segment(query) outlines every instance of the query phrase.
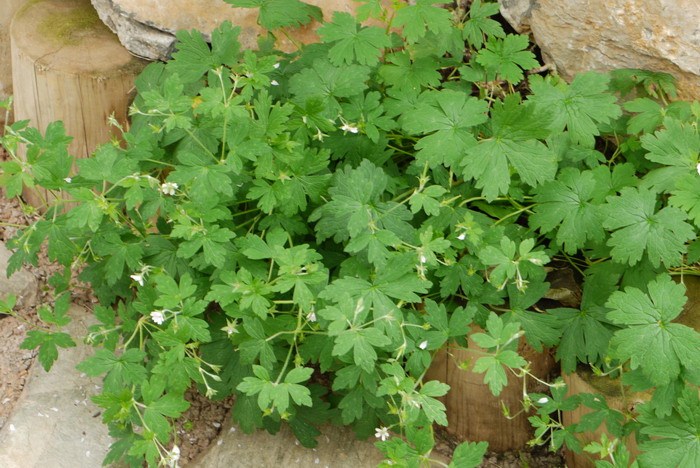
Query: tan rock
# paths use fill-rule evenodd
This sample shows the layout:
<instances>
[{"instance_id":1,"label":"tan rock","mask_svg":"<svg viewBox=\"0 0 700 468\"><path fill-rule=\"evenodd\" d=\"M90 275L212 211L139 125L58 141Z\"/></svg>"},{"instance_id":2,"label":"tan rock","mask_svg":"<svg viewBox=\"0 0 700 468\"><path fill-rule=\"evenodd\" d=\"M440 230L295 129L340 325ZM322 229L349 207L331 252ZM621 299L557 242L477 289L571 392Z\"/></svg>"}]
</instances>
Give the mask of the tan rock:
<instances>
[{"instance_id":1,"label":"tan rock","mask_svg":"<svg viewBox=\"0 0 700 468\"><path fill-rule=\"evenodd\" d=\"M0 100L3 100L12 94L12 78L9 25L14 13L26 0L2 0L0 16ZM5 122L5 112L0 110L0 126Z\"/></svg>"},{"instance_id":2,"label":"tan rock","mask_svg":"<svg viewBox=\"0 0 700 468\"><path fill-rule=\"evenodd\" d=\"M263 31L256 23L257 9L235 8L221 0L170 0L166 2L145 2L141 0L91 0L103 21L119 36L122 44L134 54L154 60L163 60L169 57L174 43L174 35L179 30L199 30L207 38L218 25L227 20L242 28L239 38L244 48L256 48L258 35ZM330 19L334 11L352 12L362 4L351 0L304 0L308 3L318 6L322 9L325 19ZM313 22L290 32L290 36L296 41L307 43L319 41L315 31L320 24ZM281 37L279 46L284 50L294 50L293 44L287 37ZM387 6L391 5L391 0L382 0Z\"/></svg>"},{"instance_id":3,"label":"tan rock","mask_svg":"<svg viewBox=\"0 0 700 468\"><path fill-rule=\"evenodd\" d=\"M554 64L561 75L568 79L581 72L592 70L605 72L618 68L635 68L670 73L677 78L681 99L700 99L700 2L695 0L551 0L501 0L501 13L519 31L531 30L546 59Z\"/></svg>"}]
</instances>

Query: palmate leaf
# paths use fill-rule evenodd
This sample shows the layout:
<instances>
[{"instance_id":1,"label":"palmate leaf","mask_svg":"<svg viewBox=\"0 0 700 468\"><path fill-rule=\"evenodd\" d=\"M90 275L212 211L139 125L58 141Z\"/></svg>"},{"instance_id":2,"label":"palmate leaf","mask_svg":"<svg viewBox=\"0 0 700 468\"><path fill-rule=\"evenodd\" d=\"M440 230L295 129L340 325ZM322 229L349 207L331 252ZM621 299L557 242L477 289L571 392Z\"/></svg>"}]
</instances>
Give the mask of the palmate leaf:
<instances>
[{"instance_id":1,"label":"palmate leaf","mask_svg":"<svg viewBox=\"0 0 700 468\"><path fill-rule=\"evenodd\" d=\"M667 385L679 376L682 368L693 366L700 361L700 334L691 328L677 323L670 323L683 311L683 306L687 300L684 285L675 283L668 275L663 275L648 284L648 295L636 288L627 288L613 293L605 306L613 310L607 316L614 323L628 327L616 332L611 342L619 358L625 361L629 359L631 369L641 368L642 373L656 386Z\"/></svg>"},{"instance_id":2,"label":"palmate leaf","mask_svg":"<svg viewBox=\"0 0 700 468\"><path fill-rule=\"evenodd\" d=\"M698 154L700 151L700 136L695 126L691 125L685 125L673 118L669 118L664 121L665 128L657 131L653 135L649 134L641 136L642 147L648 151L645 157L654 162L665 165L689 169L694 171L698 163Z\"/></svg>"},{"instance_id":3,"label":"palmate leaf","mask_svg":"<svg viewBox=\"0 0 700 468\"><path fill-rule=\"evenodd\" d=\"M263 27L270 30L286 27L290 27L307 24L313 19L321 21L323 17L321 9L319 7L308 4L298 0L223 0L234 7L251 8L259 8L258 23Z\"/></svg>"},{"instance_id":4,"label":"palmate leaf","mask_svg":"<svg viewBox=\"0 0 700 468\"><path fill-rule=\"evenodd\" d=\"M217 68L223 64L233 66L240 56L240 45L238 38L240 27L233 27L230 21L225 21L212 32L212 48L205 42L201 33L194 31L178 31L177 36L178 41L176 45L177 51L173 55L173 59L167 65L168 69L176 72L185 83L190 83L196 81L211 69Z\"/></svg>"},{"instance_id":5,"label":"palmate leaf","mask_svg":"<svg viewBox=\"0 0 700 468\"><path fill-rule=\"evenodd\" d=\"M484 42L484 36L486 35L498 38L502 38L506 36L501 24L497 21L490 18L489 17L499 13L499 3L482 3L481 0L475 0L471 5L469 12L469 19L465 22L462 33L464 40L468 41L470 45L476 49L480 49Z\"/></svg>"},{"instance_id":6,"label":"palmate leaf","mask_svg":"<svg viewBox=\"0 0 700 468\"><path fill-rule=\"evenodd\" d=\"M676 98L676 81L673 75L667 73L636 69L619 69L610 71L611 79L611 90L615 92L619 91L623 98L635 88L643 93L645 92L653 96L657 96L660 92L665 93L672 98Z\"/></svg>"},{"instance_id":7,"label":"palmate leaf","mask_svg":"<svg viewBox=\"0 0 700 468\"><path fill-rule=\"evenodd\" d=\"M558 132L568 129L572 141L585 147L592 147L594 143L594 137L599 135L597 123L608 123L621 115L621 109L616 103L616 98L608 92L609 76L594 72L587 72L576 77L569 86L562 83L555 86L539 77L533 76L530 80L530 86L534 94L528 99L536 104L537 110L551 116L552 120L551 130Z\"/></svg>"},{"instance_id":8,"label":"palmate leaf","mask_svg":"<svg viewBox=\"0 0 700 468\"><path fill-rule=\"evenodd\" d=\"M463 168L464 177L476 179L476 187L483 189L483 194L489 201L502 194L507 193L511 182L511 165L526 184L534 186L554 178L557 167L556 156L548 147L538 140L549 135L546 128L548 121L546 115L536 112L533 106L519 103L519 96L514 95L494 104L492 110L492 118L487 122L484 138L462 158L460 164Z\"/></svg>"},{"instance_id":9,"label":"palmate leaf","mask_svg":"<svg viewBox=\"0 0 700 468\"><path fill-rule=\"evenodd\" d=\"M431 134L421 139L415 146L419 151L415 157L420 164L427 162L430 167L435 167L441 164L450 166L456 163L465 150L473 146L476 142L469 128L487 121L487 104L483 101L470 96L464 92L449 90L443 90L435 92L430 91L421 95L421 102L413 109L405 113L401 119L401 125L407 131L413 134Z\"/></svg>"},{"instance_id":10,"label":"palmate leaf","mask_svg":"<svg viewBox=\"0 0 700 468\"><path fill-rule=\"evenodd\" d=\"M556 356L561 361L563 371L568 373L575 372L578 362L587 363L597 363L604 357L607 352L609 342L612 337L613 332L605 317L605 308L587 308L583 307L581 310L568 308L549 309L550 315L559 322L561 340L558 346Z\"/></svg>"},{"instance_id":11,"label":"palmate leaf","mask_svg":"<svg viewBox=\"0 0 700 468\"><path fill-rule=\"evenodd\" d=\"M657 102L648 98L638 98L624 103L623 108L628 111L638 113L629 119L627 126L627 130L629 134L650 133L663 124L665 119L669 116L682 121L689 119L691 114L691 103L684 101L674 101L663 107Z\"/></svg>"},{"instance_id":12,"label":"palmate leaf","mask_svg":"<svg viewBox=\"0 0 700 468\"><path fill-rule=\"evenodd\" d=\"M646 404L641 406L639 419L644 425L641 431L653 438L639 446L643 452L638 459L642 468L649 468L665 466L681 468L692 468L700 466L700 441L697 436L700 431L700 403L698 399L697 388L689 386L685 388L683 393L676 406L676 411L669 417L661 418L654 414L653 408Z\"/></svg>"},{"instance_id":13,"label":"palmate leaf","mask_svg":"<svg viewBox=\"0 0 700 468\"><path fill-rule=\"evenodd\" d=\"M676 188L671 193L669 200L671 205L686 211L697 227L700 227L700 180L698 180L698 176L690 174L681 178L676 181Z\"/></svg>"},{"instance_id":14,"label":"palmate leaf","mask_svg":"<svg viewBox=\"0 0 700 468\"><path fill-rule=\"evenodd\" d=\"M382 48L391 46L391 42L385 30L376 26L366 27L361 27L349 13L339 12L334 12L333 21L326 23L317 31L325 43L334 43L329 52L329 58L334 65L341 66L355 61L364 65L373 65L377 63L381 54Z\"/></svg>"},{"instance_id":15,"label":"palmate leaf","mask_svg":"<svg viewBox=\"0 0 700 468\"><path fill-rule=\"evenodd\" d=\"M339 110L337 99L346 98L363 93L366 89L366 82L369 76L369 68L361 65L351 65L337 68L325 60L316 60L311 67L306 68L291 78L289 88L292 93L303 102L312 97L322 97L327 111Z\"/></svg>"},{"instance_id":16,"label":"palmate leaf","mask_svg":"<svg viewBox=\"0 0 700 468\"><path fill-rule=\"evenodd\" d=\"M432 31L436 34L448 33L452 25L450 12L443 8L431 6L436 3L441 3L441 0L416 0L414 5L405 6L397 11L394 20L395 25L402 28L402 33L408 43L412 44L423 38L428 30Z\"/></svg>"},{"instance_id":17,"label":"palmate leaf","mask_svg":"<svg viewBox=\"0 0 700 468\"><path fill-rule=\"evenodd\" d=\"M494 37L490 38L486 44L485 48L480 50L476 56L476 62L485 67L491 79L498 77L514 84L520 82L523 78L523 70L528 70L539 66L534 54L526 50L529 45L529 38L525 35L508 35L502 39Z\"/></svg>"},{"instance_id":18,"label":"palmate leaf","mask_svg":"<svg viewBox=\"0 0 700 468\"><path fill-rule=\"evenodd\" d=\"M488 442L480 442L476 443L470 442L463 442L455 448L449 468L472 468L476 467L482 463L485 454L488 448Z\"/></svg>"},{"instance_id":19,"label":"palmate leaf","mask_svg":"<svg viewBox=\"0 0 700 468\"><path fill-rule=\"evenodd\" d=\"M67 348L76 346L70 335L60 332L46 332L39 330L32 330L27 333L27 337L20 346L21 349L30 349L39 348L38 357L40 363L45 370L49 371L55 361L58 357L58 347Z\"/></svg>"},{"instance_id":20,"label":"palmate leaf","mask_svg":"<svg viewBox=\"0 0 700 468\"><path fill-rule=\"evenodd\" d=\"M534 209L534 213L530 218L530 225L539 229L544 233L550 232L556 229L555 241L559 246L563 247L565 252L572 254L584 246L587 240L598 242L604 239L605 233L601 224L604 218L604 214L600 206L591 202L598 186L592 171L580 172L572 167L563 170L556 180L545 183L536 191L535 200L538 204Z\"/></svg>"},{"instance_id":21,"label":"palmate leaf","mask_svg":"<svg viewBox=\"0 0 700 468\"><path fill-rule=\"evenodd\" d=\"M379 73L384 80L386 85L397 89L402 92L407 91L412 91L417 94L422 87L435 86L439 84L441 77L438 70L439 64L435 57L429 56L412 58L408 52L401 51L385 55L385 64L380 66Z\"/></svg>"},{"instance_id":22,"label":"palmate leaf","mask_svg":"<svg viewBox=\"0 0 700 468\"><path fill-rule=\"evenodd\" d=\"M414 229L405 221L412 217L406 206L393 202L382 202L381 198L388 183L387 173L367 160L363 160L359 167L355 169L348 167L335 173L333 186L329 190L332 199L314 211L309 218L310 221L318 221L315 228L319 242L332 236L336 242L362 236L373 235L375 231L385 229L400 237L410 234ZM358 244L348 245L350 251L357 251ZM369 238L364 237L363 243L369 242ZM382 236L389 242L388 237Z\"/></svg>"},{"instance_id":23,"label":"palmate leaf","mask_svg":"<svg viewBox=\"0 0 700 468\"><path fill-rule=\"evenodd\" d=\"M655 212L656 194L646 189L626 187L621 190L620 196L607 197L607 206L604 207L606 216L603 226L613 232L607 244L612 247L611 254L615 261L632 265L638 264L645 252L653 266L658 266L662 263L668 266L674 266L682 263L682 254L686 251L685 243L695 237L694 228L685 222L686 213L675 207L667 207Z\"/></svg>"}]
</instances>

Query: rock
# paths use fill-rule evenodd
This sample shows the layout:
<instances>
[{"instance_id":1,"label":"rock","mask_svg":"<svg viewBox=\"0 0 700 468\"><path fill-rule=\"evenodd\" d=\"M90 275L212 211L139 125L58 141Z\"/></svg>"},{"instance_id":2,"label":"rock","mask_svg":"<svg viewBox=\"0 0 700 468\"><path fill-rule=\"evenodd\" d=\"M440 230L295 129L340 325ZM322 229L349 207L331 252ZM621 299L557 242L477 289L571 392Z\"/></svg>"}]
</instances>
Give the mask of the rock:
<instances>
[{"instance_id":1,"label":"rock","mask_svg":"<svg viewBox=\"0 0 700 468\"><path fill-rule=\"evenodd\" d=\"M245 434L229 423L223 427L218 440L210 445L210 449L202 454L199 458L188 464L186 468L237 468L285 466L289 467L348 468L368 468L377 466L383 458L379 450L375 448L372 441L358 441L350 429L331 426L321 427L322 434L318 438L319 445L313 449L306 448L300 445L288 427L284 424L279 434L271 435L264 431L258 431L252 434Z\"/></svg>"},{"instance_id":2,"label":"rock","mask_svg":"<svg viewBox=\"0 0 700 468\"><path fill-rule=\"evenodd\" d=\"M4 299L7 295L12 293L16 295L19 303L24 304L34 304L38 291L38 283L36 278L28 271L21 269L8 278L6 274L8 262L12 252L5 247L4 243L0 242L0 298Z\"/></svg>"},{"instance_id":3,"label":"rock","mask_svg":"<svg viewBox=\"0 0 700 468\"><path fill-rule=\"evenodd\" d=\"M670 73L678 79L679 97L686 99L700 99L700 6L696 0L565 0L501 0L501 13L516 30L524 32L530 29L547 62L553 63L560 74L569 81L578 73L590 70L605 72L618 68L633 68Z\"/></svg>"},{"instance_id":4,"label":"rock","mask_svg":"<svg viewBox=\"0 0 700 468\"><path fill-rule=\"evenodd\" d=\"M27 0L3 0L2 13L0 16L0 101L5 99L12 94L12 75L10 45L10 22L14 13ZM5 114L4 110L0 110L0 125L5 122Z\"/></svg>"},{"instance_id":5,"label":"rock","mask_svg":"<svg viewBox=\"0 0 700 468\"><path fill-rule=\"evenodd\" d=\"M102 379L86 377L74 368L77 364L93 353L93 348L78 342L76 347L61 350L58 358L50 372L45 372L37 361L33 364L26 387L12 414L0 432L0 465L4 468L32 468L41 467L64 468L99 468L113 439L108 435L107 426L102 423L100 417L101 409L90 400L90 396L98 394ZM64 330L75 338L84 335L87 321L92 320L92 315L79 306L72 306L68 313L74 319Z\"/></svg>"},{"instance_id":6,"label":"rock","mask_svg":"<svg viewBox=\"0 0 700 468\"><path fill-rule=\"evenodd\" d=\"M101 18L119 37L122 44L134 54L152 60L166 60L172 53L175 40L175 33L179 30L190 30L195 29L203 33L207 41L212 31L221 23L227 20L242 28L239 40L244 48L256 48L258 35L263 31L256 23L257 9L235 8L221 0L170 0L166 2L144 2L140 0L91 0ZM332 18L332 11L352 12L361 4L351 0L306 0L306 2L321 7L326 19ZM290 35L297 41L307 43L319 40L314 31L320 25L315 21L301 28L293 30ZM284 50L294 50L291 40L283 37L280 41L280 47ZM389 6L392 0L381 0Z\"/></svg>"}]
</instances>

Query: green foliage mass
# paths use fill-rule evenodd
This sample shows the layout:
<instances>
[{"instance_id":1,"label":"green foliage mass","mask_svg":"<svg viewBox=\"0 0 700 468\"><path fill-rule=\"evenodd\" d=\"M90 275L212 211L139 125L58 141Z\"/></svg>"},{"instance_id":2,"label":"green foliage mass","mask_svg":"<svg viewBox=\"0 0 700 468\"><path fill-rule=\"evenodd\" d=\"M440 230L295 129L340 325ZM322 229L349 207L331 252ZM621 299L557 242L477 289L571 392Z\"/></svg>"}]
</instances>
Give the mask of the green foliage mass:
<instances>
[{"instance_id":1,"label":"green foliage mass","mask_svg":"<svg viewBox=\"0 0 700 468\"><path fill-rule=\"evenodd\" d=\"M47 370L73 338L64 333L73 271L92 286L100 302L86 340L98 349L78 367L85 374L104 377L103 393L94 398L116 439L104 462L174 464L171 422L189 407L183 396L192 385L215 400L236 394L233 418L246 433L260 427L274 433L287 423L305 447L315 446L319 423L350 424L361 438L376 435L387 466L426 467L434 446L433 425L451 423L441 400L450 386L426 376L432 360L446 348L469 349L474 359L461 365L479 373L494 395L502 393L510 374L525 380L530 365L518 352L520 339L539 350L554 346L565 373L585 365L636 390L654 389L653 398L628 415L609 407L602 395L570 395L562 379L547 384L547 393L524 393L523 404L535 429L533 443L582 450L577 434L606 424L610 435L584 448L602 458L597 467L628 466L630 455L619 439L634 432L645 453L636 462L641 467L697 467L699 334L679 321L685 301L683 279L699 273L696 235L700 223L699 104L667 101L676 92L670 76L637 70L580 74L569 85L555 75L543 75L524 35L507 35L492 17L499 6L475 0L468 11L443 9L437 0L397 1L391 9L377 0L359 2L358 17L338 12L322 21L320 9L297 0L227 0L233 7L258 9L258 23L271 32L256 51L241 50L238 28L224 22L206 43L198 32L180 32L173 60L148 66L138 79L129 128L73 167L63 124L54 121L43 134L22 120L7 127L1 141L10 154L0 177L8 197L19 197L25 188L44 187L48 194L43 219L16 234L8 272L36 263L39 250L48 243L48 257L66 267L52 278L57 306L39 310L44 327L30 332L23 348L39 348L39 360ZM321 42L285 54L273 46L279 34L316 19ZM562 269L584 286L581 300L557 303L550 283ZM483 441L467 441L456 448L450 467L476 467L488 447ZM565 426L559 416L582 405L592 410L578 424ZM1 313L12 313L14 297L0 303ZM383 26L359 24L370 17L383 21ZM634 99L621 103L620 98L634 90Z\"/></svg>"}]
</instances>

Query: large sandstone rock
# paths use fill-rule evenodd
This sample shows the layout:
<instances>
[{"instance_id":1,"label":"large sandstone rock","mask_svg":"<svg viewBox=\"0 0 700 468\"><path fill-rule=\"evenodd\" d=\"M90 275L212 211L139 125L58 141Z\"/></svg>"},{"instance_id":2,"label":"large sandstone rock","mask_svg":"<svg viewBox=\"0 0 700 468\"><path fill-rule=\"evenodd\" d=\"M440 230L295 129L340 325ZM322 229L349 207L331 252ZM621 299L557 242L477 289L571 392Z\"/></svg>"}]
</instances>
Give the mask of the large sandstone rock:
<instances>
[{"instance_id":1,"label":"large sandstone rock","mask_svg":"<svg viewBox=\"0 0 700 468\"><path fill-rule=\"evenodd\" d=\"M677 77L680 97L688 99L700 99L700 2L695 0L501 0L501 14L519 31L531 30L547 61L551 61L563 77L570 79L577 73L589 70L608 71L618 68L636 68L669 73Z\"/></svg>"},{"instance_id":2,"label":"large sandstone rock","mask_svg":"<svg viewBox=\"0 0 700 468\"><path fill-rule=\"evenodd\" d=\"M256 25L257 9L233 8L222 0L171 0L160 2L137 0L91 0L101 18L119 37L122 44L134 54L152 60L165 60L172 54L176 31L196 29L202 32L206 38L218 25L227 20L242 28L239 39L245 48L256 47L258 34L263 30ZM361 4L350 0L306 0L306 2L321 7L327 20L331 18L334 11L352 12ZM320 25L314 22L290 33L295 40L307 43L319 40L314 31ZM293 44L286 38L280 38L282 50L293 50ZM390 0L382 0L385 4L390 4Z\"/></svg>"},{"instance_id":3,"label":"large sandstone rock","mask_svg":"<svg viewBox=\"0 0 700 468\"><path fill-rule=\"evenodd\" d=\"M3 100L12 94L12 75L10 46L10 22L14 13L26 0L1 0L0 13L0 100ZM0 125L4 124L5 116L5 112L0 110Z\"/></svg>"}]
</instances>

